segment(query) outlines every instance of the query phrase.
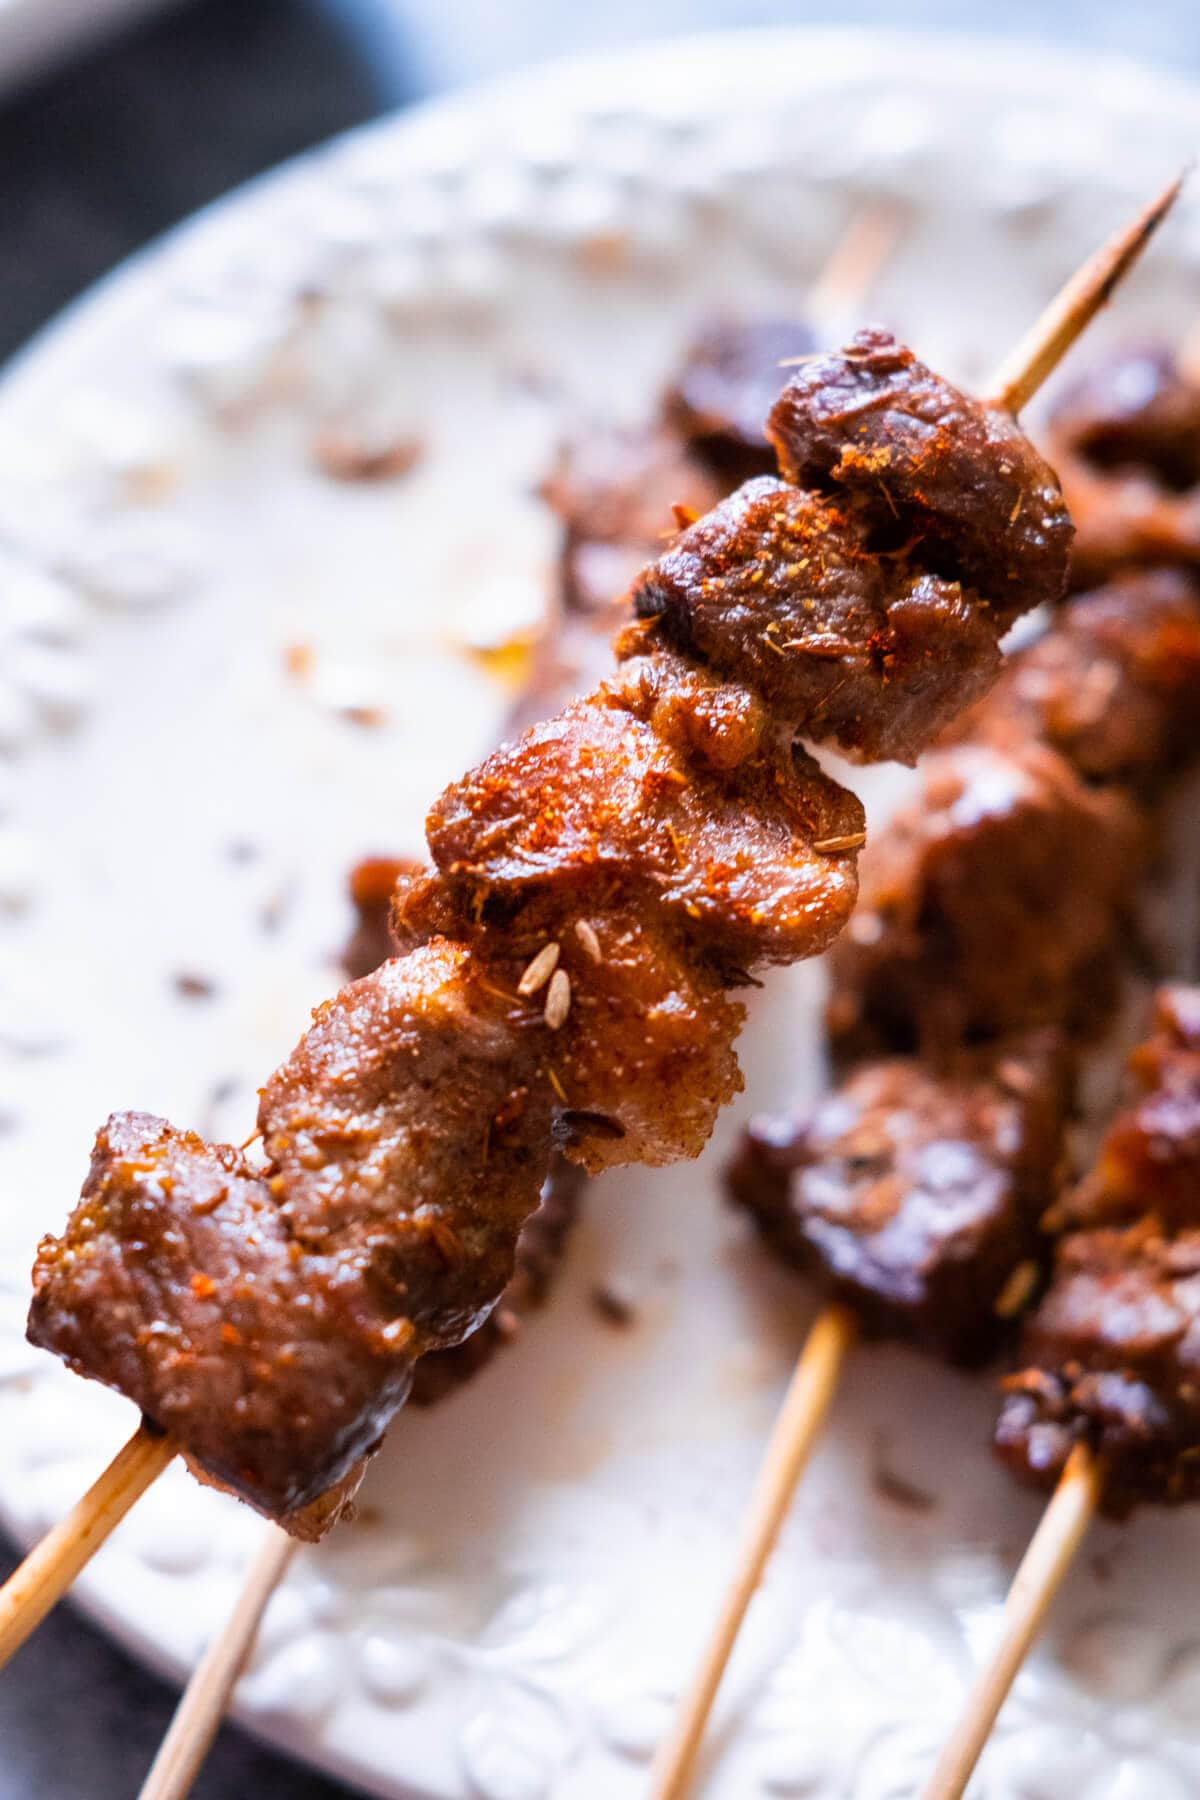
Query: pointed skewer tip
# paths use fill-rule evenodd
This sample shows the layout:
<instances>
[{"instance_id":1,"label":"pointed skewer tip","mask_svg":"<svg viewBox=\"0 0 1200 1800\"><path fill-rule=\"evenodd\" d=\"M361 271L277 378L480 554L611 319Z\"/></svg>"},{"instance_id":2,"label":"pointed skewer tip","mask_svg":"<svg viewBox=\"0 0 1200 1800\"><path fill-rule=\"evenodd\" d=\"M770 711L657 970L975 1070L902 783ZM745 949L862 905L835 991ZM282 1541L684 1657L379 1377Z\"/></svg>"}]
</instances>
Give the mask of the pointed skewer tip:
<instances>
[{"instance_id":1,"label":"pointed skewer tip","mask_svg":"<svg viewBox=\"0 0 1200 1800\"><path fill-rule=\"evenodd\" d=\"M1193 166L1189 161L1161 193L1095 251L1071 277L1039 317L1032 328L997 371L987 396L989 405L1016 415L1023 409L1129 272L1174 204Z\"/></svg>"}]
</instances>

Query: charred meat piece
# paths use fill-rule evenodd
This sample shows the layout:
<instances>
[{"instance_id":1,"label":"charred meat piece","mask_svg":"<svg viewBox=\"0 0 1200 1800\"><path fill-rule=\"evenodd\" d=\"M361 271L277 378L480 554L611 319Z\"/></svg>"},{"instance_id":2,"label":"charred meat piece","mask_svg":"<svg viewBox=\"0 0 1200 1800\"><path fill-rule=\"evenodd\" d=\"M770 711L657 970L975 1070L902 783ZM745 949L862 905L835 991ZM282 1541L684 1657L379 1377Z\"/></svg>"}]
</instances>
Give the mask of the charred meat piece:
<instances>
[{"instance_id":1,"label":"charred meat piece","mask_svg":"<svg viewBox=\"0 0 1200 1800\"><path fill-rule=\"evenodd\" d=\"M1019 1477L1040 1487L1053 1487L1075 1442L1086 1441L1103 1460L1105 1510L1120 1518L1142 1502L1176 1503L1200 1496L1200 989L1170 989L1160 998L1157 1035L1134 1058L1135 1079L1142 1091L1114 1121L1093 1170L1064 1205L1065 1216L1088 1227L1069 1231L1058 1244L1051 1287L1022 1330L1020 1372L1009 1377L996 1435L997 1454Z\"/></svg>"},{"instance_id":2,"label":"charred meat piece","mask_svg":"<svg viewBox=\"0 0 1200 1800\"><path fill-rule=\"evenodd\" d=\"M823 496L765 476L748 483L687 530L639 576L632 593L638 616L656 621L662 639L753 686L774 710L801 723L805 735L862 758L911 761L957 712L988 689L1000 671L999 630L992 609L951 582L920 572L901 555L885 561L871 552L861 526Z\"/></svg>"},{"instance_id":3,"label":"charred meat piece","mask_svg":"<svg viewBox=\"0 0 1200 1800\"><path fill-rule=\"evenodd\" d=\"M835 496L868 529L872 548L917 542L916 558L929 573L960 584L990 604L1002 628L1036 604L1061 598L1073 528L1056 477L1008 414L965 396L882 330L860 331L845 352L810 359L796 370L770 415L768 434L778 451L781 471L790 482Z\"/></svg>"},{"instance_id":4,"label":"charred meat piece","mask_svg":"<svg viewBox=\"0 0 1200 1800\"><path fill-rule=\"evenodd\" d=\"M1088 789L1055 752L1030 747L1019 757L984 746L965 745L930 757L919 795L870 846L862 864L862 898L853 922L832 952L829 1031L841 1061L883 1053L932 1050L1047 1024L1087 1033L1108 1015L1126 940L1133 887L1144 865L1144 826L1122 794Z\"/></svg>"},{"instance_id":5,"label":"charred meat piece","mask_svg":"<svg viewBox=\"0 0 1200 1800\"><path fill-rule=\"evenodd\" d=\"M578 890L567 908L554 886L524 890L516 911L503 910L490 922L485 908L471 932L472 948L483 963L504 969L503 978L531 1010L556 1019L545 1049L545 1072L556 1100L554 1137L567 1156L593 1173L635 1161L657 1166L701 1153L721 1105L742 1089L734 1043L744 1021L744 1008L725 993L728 982L746 980L745 972L724 971L697 955L694 942L665 915L652 891L642 896L623 894L619 880ZM393 928L401 944L416 944L442 929L460 902L438 875L432 874L399 890ZM561 1016L552 1009L551 984L558 987Z\"/></svg>"},{"instance_id":6,"label":"charred meat piece","mask_svg":"<svg viewBox=\"0 0 1200 1800\"><path fill-rule=\"evenodd\" d=\"M291 1525L308 1502L339 1482L377 1439L409 1388L414 1357L411 1332L401 1315L382 1308L356 1258L304 1251L292 1238L264 1176L232 1148L211 1145L145 1114L118 1114L99 1131L83 1196L62 1239L44 1239L38 1255L30 1333L78 1370L121 1390L185 1446L209 1475Z\"/></svg>"},{"instance_id":7,"label":"charred meat piece","mask_svg":"<svg viewBox=\"0 0 1200 1800\"><path fill-rule=\"evenodd\" d=\"M855 855L864 835L861 805L784 737L767 730L767 716L751 695L731 696L696 672L682 710L691 718L695 742L712 741L699 753L628 709L618 685L568 706L563 713L496 752L441 797L428 818L428 843L440 872L475 904L508 909L551 885L566 926L586 908L588 887L615 880L647 898L652 912L666 914L702 938L709 952L738 968L791 960L822 950L850 914L856 891Z\"/></svg>"},{"instance_id":8,"label":"charred meat piece","mask_svg":"<svg viewBox=\"0 0 1200 1800\"><path fill-rule=\"evenodd\" d=\"M1041 1249L1037 1222L1052 1195L1061 1161L1070 1089L1068 1061L1053 1033L957 1053L938 1067L903 1058L864 1063L802 1116L764 1117L752 1122L730 1175L731 1193L775 1252L816 1279L826 1293L849 1302L870 1332L905 1338L959 1361L976 1360L994 1349L1012 1314L1035 1290Z\"/></svg>"},{"instance_id":9,"label":"charred meat piece","mask_svg":"<svg viewBox=\"0 0 1200 1800\"><path fill-rule=\"evenodd\" d=\"M698 960L682 935L657 917L653 900L642 906L606 906L583 918L587 948L577 932L563 934L565 960L570 960L570 1015L551 1054L565 1099L559 1134L566 1155L594 1174L606 1168L638 1162L655 1167L698 1154L708 1141L718 1112L744 1085L733 1045L744 1021L744 1007L726 994L723 975Z\"/></svg>"},{"instance_id":10,"label":"charred meat piece","mask_svg":"<svg viewBox=\"0 0 1200 1800\"><path fill-rule=\"evenodd\" d=\"M766 420L790 374L786 363L813 352L816 346L811 329L796 319L762 318L755 320L712 318L701 328L663 398L664 419L693 447L728 489L758 474L774 474L777 460L766 433Z\"/></svg>"},{"instance_id":11,"label":"charred meat piece","mask_svg":"<svg viewBox=\"0 0 1200 1800\"><path fill-rule=\"evenodd\" d=\"M1149 801L1200 752L1200 589L1179 572L1164 570L1128 574L1097 591L1077 597L1039 638L1012 655L995 689L951 728L949 739L983 741L1004 748L1039 740L1060 752L1087 782L1120 784Z\"/></svg>"},{"instance_id":12,"label":"charred meat piece","mask_svg":"<svg viewBox=\"0 0 1200 1800\"><path fill-rule=\"evenodd\" d=\"M82 1371L124 1392L221 1482L284 1524L342 1479L377 1440L408 1392L417 1355L458 1341L480 1322L511 1275L518 1231L537 1204L549 1157L550 1110L532 1035L517 1006L494 997L466 949L441 942L383 967L318 1010L312 1030L263 1091L259 1116L268 1162L260 1172L241 1155L142 1115L116 1115L99 1134L84 1195L62 1238L45 1238L38 1254L29 1334Z\"/></svg>"},{"instance_id":13,"label":"charred meat piece","mask_svg":"<svg viewBox=\"0 0 1200 1800\"><path fill-rule=\"evenodd\" d=\"M1060 473L1077 532L1072 556L1071 585L1078 590L1105 580L1123 567L1151 564L1200 565L1200 388L1163 348L1132 348L1117 354L1065 393L1052 415L1048 436L1049 453Z\"/></svg>"}]
</instances>

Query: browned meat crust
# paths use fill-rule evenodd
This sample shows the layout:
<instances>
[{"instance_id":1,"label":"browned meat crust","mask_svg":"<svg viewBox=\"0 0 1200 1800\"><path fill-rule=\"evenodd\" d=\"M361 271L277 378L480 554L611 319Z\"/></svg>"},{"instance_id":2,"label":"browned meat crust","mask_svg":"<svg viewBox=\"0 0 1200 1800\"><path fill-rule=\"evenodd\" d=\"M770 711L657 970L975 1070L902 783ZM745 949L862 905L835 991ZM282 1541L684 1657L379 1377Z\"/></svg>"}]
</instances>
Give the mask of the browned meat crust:
<instances>
[{"instance_id":1,"label":"browned meat crust","mask_svg":"<svg viewBox=\"0 0 1200 1800\"><path fill-rule=\"evenodd\" d=\"M764 708L749 692L714 682L686 663L647 658L644 684L631 664L627 681L607 685L490 756L435 804L426 827L433 859L467 914L484 905L506 919L526 899L553 892L558 918L546 921L547 935L559 937L580 914L588 891L617 881L727 965L744 968L765 962L789 962L823 948L848 918L857 891L854 855L864 836L862 805L793 744L791 734L775 732Z\"/></svg>"},{"instance_id":2,"label":"browned meat crust","mask_svg":"<svg viewBox=\"0 0 1200 1800\"><path fill-rule=\"evenodd\" d=\"M966 745L930 757L919 795L872 844L863 860L861 905L853 924L833 950L829 1027L836 1055L843 1061L890 1051L933 1050L1048 1023L1086 1034L1108 1018L1128 937L1134 885L1145 867L1143 822L1123 795L1087 788L1060 756L1032 745L1017 756L982 745Z\"/></svg>"},{"instance_id":3,"label":"browned meat crust","mask_svg":"<svg viewBox=\"0 0 1200 1800\"><path fill-rule=\"evenodd\" d=\"M1033 1291L1043 1250L1037 1223L1060 1170L1070 1089L1069 1060L1054 1033L956 1053L937 1067L907 1058L865 1063L801 1117L763 1117L752 1122L730 1175L731 1192L775 1252L817 1280L827 1294L851 1302L868 1331L911 1340L957 1361L973 1361L992 1352L1017 1306ZM1014 1273L1027 1270L1028 1291L1014 1288Z\"/></svg>"},{"instance_id":4,"label":"browned meat crust","mask_svg":"<svg viewBox=\"0 0 1200 1800\"><path fill-rule=\"evenodd\" d=\"M999 672L998 627L991 608L952 583L920 572L903 554L881 561L861 524L822 495L765 476L748 483L689 529L639 577L632 594L638 616L657 621L661 636L727 675L736 670L771 706L804 721L806 735L866 759L913 761L928 737L930 718L939 726L986 690Z\"/></svg>"},{"instance_id":5,"label":"browned meat crust","mask_svg":"<svg viewBox=\"0 0 1200 1800\"><path fill-rule=\"evenodd\" d=\"M979 405L934 373L884 331L860 331L845 354L813 358L799 368L772 411L767 431L779 454L781 472L790 482L836 495L873 534L872 546L917 544L922 568L983 598L1005 624L1040 602L1058 600L1064 589L1073 528L1054 472L1034 449L1009 414Z\"/></svg>"},{"instance_id":6,"label":"browned meat crust","mask_svg":"<svg viewBox=\"0 0 1200 1800\"><path fill-rule=\"evenodd\" d=\"M516 1338L525 1317L545 1304L578 1214L584 1172L556 1154L542 1190L539 1206L522 1228L516 1247L514 1271L493 1312L471 1336L451 1347L422 1356L415 1366L410 1403L432 1406L477 1374L499 1350ZM347 973L354 979L370 973L398 951L389 923L396 886L420 871L410 859L375 857L362 860L352 870L348 886L359 920L342 958Z\"/></svg>"},{"instance_id":7,"label":"browned meat crust","mask_svg":"<svg viewBox=\"0 0 1200 1800\"><path fill-rule=\"evenodd\" d=\"M1077 533L1072 556L1071 585L1079 590L1105 580L1123 568L1153 564L1200 567L1200 389L1167 349L1129 348L1099 366L1065 394L1053 414L1048 435L1049 454L1060 474Z\"/></svg>"},{"instance_id":8,"label":"browned meat crust","mask_svg":"<svg viewBox=\"0 0 1200 1800\"><path fill-rule=\"evenodd\" d=\"M287 1522L367 1454L410 1387L414 1360L427 1349L457 1342L482 1320L511 1275L517 1232L536 1206L549 1161L552 1095L540 1073L537 1037L525 1009L498 992L465 948L437 940L352 985L317 1012L312 1030L264 1089L259 1116L269 1166L260 1173L240 1154L139 1114L116 1115L99 1133L86 1189L65 1238L44 1240L38 1258L29 1332L77 1368L125 1393L219 1480Z\"/></svg>"},{"instance_id":9,"label":"browned meat crust","mask_svg":"<svg viewBox=\"0 0 1200 1800\"><path fill-rule=\"evenodd\" d=\"M1167 781L1200 753L1200 589L1178 571L1131 572L1101 589L1076 597L1040 638L1011 658L993 693L956 723L949 737L1014 748L1037 738L1061 753L1087 782L1122 785L1146 801L1155 798Z\"/></svg>"},{"instance_id":10,"label":"browned meat crust","mask_svg":"<svg viewBox=\"0 0 1200 1800\"><path fill-rule=\"evenodd\" d=\"M1104 1510L1121 1518L1141 1502L1180 1503L1200 1494L1200 989L1168 989L1159 998L1156 1035L1133 1058L1133 1078L1140 1092L1115 1119L1092 1171L1065 1204L1062 1216L1074 1225L1057 1245L1052 1285L1022 1330L1020 1372L1009 1377L995 1440L998 1456L1021 1478L1044 1489L1054 1486L1074 1443L1085 1440L1104 1460Z\"/></svg>"},{"instance_id":11,"label":"browned meat crust","mask_svg":"<svg viewBox=\"0 0 1200 1800\"><path fill-rule=\"evenodd\" d=\"M406 885L393 922L402 953L319 1009L310 1032L264 1088L259 1115L267 1166L259 1174L233 1152L188 1138L167 1183L157 1179L172 1131L155 1120L102 1136L88 1195L61 1240L46 1239L38 1260L31 1337L130 1395L207 1470L285 1523L347 1479L407 1391L417 1357L456 1343L484 1319L512 1275L517 1237L537 1205L555 1141L589 1170L635 1158L654 1163L700 1151L718 1106L741 1082L732 1046L743 1010L725 994L756 965L822 949L852 906L861 809L796 746L797 737L825 735L832 697L820 683L765 680L744 598L738 634L705 648L693 611L704 604L705 571L691 547L697 585L674 606L676 648L656 625L626 633L624 671L451 786L432 808L428 832L435 872ZM950 698L892 624L895 658L852 653L857 747L912 756L944 726ZM1007 509L989 528L1005 605L964 589L960 625L989 666L1012 607L1009 570L1030 564L1031 526L997 480L983 484L970 520L980 549L989 494ZM812 581L803 570L775 575L771 600L788 609L798 638L781 652L801 669L822 663L839 602L830 583L822 606L804 607ZM335 1322L346 1364L318 1369L298 1444L288 1359L306 1342L313 1310ZM888 429L903 435L907 390L921 407L934 379L894 346ZM843 501L802 496L804 519L866 531L871 508L850 482ZM939 387L951 429L991 441L983 410ZM244 1301L251 1346L222 1337L226 1309ZM1028 515L1048 512L1040 466L1032 458ZM765 562L783 552L767 508L758 514ZM865 351L861 340L828 373L842 387ZM249 1231L252 1283L237 1289L237 1246ZM1054 572L1045 557L1025 599L1044 598ZM250 1365L254 1403L241 1412L230 1405ZM885 722L901 701L904 729L892 743ZM922 580L906 563L902 612ZM864 549L858 542L846 569L857 581Z\"/></svg>"}]
</instances>

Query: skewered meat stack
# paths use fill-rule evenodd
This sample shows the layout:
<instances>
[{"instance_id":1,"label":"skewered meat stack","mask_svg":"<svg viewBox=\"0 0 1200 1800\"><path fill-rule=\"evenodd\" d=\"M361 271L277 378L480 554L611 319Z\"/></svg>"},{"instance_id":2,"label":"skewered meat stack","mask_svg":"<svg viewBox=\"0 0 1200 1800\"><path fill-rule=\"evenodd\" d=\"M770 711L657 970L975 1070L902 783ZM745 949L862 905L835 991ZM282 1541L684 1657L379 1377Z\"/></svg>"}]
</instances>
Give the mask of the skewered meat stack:
<instances>
[{"instance_id":1,"label":"skewered meat stack","mask_svg":"<svg viewBox=\"0 0 1200 1800\"><path fill-rule=\"evenodd\" d=\"M544 1303L578 1211L583 1172L560 1155L555 1158L537 1210L526 1222L517 1242L513 1275L485 1324L458 1345L424 1356L417 1365L410 1403L431 1404L457 1389L512 1340L527 1314ZM195 1668L142 1791L142 1800L182 1800L196 1777L271 1590L297 1541L271 1526L230 1619ZM716 457L725 439L732 454L740 456L752 411L762 418L781 381L776 359L781 329L794 346L794 328L743 326L725 320L703 332L670 395L699 372L706 454ZM568 579L564 600L539 646L533 673L515 709L514 723L535 723L593 684L610 666L609 640L617 621L618 600L584 599ZM342 962L351 979L370 974L394 952L389 916L395 885L413 866L399 859L372 857L352 870L348 890L358 921ZM629 464L610 458L607 494L592 491L582 514L573 509L575 489L568 481L563 573L567 576L596 521L620 538L644 534L648 517L644 496L629 485ZM880 248L878 223L869 231L861 222L851 228L831 264L857 286L875 263ZM658 423L635 444L635 466L642 467L644 443L664 441ZM656 536L637 558L637 566L660 545ZM826 283L829 294L844 292L844 281ZM758 397L769 382L768 400L747 400L747 391ZM769 449L758 425L758 453ZM609 542L600 543L602 565L609 552ZM560 457L559 480L568 461ZM719 380L714 391L714 356Z\"/></svg>"},{"instance_id":2,"label":"skewered meat stack","mask_svg":"<svg viewBox=\"0 0 1200 1800\"><path fill-rule=\"evenodd\" d=\"M994 1354L1012 1317L1035 1292L1047 1245L1040 1223L1057 1190L1077 1047L1109 1020L1134 941L1133 902L1155 844L1155 806L1166 781L1200 754L1200 598L1184 577L1166 571L1130 577L1071 603L1038 639L1013 655L996 689L953 729L959 741L927 758L919 794L875 841L863 861L860 909L831 955L830 1035L836 1061L847 1071L839 1086L805 1115L755 1120L732 1174L734 1194L775 1249L854 1307L867 1329L910 1339L964 1362Z\"/></svg>"},{"instance_id":3,"label":"skewered meat stack","mask_svg":"<svg viewBox=\"0 0 1200 1800\"><path fill-rule=\"evenodd\" d=\"M765 418L785 378L780 367L814 347L809 327L790 320L713 317L700 329L664 391L657 414L642 430L597 430L572 436L561 446L542 492L562 520L558 603L509 721L514 729L541 721L599 680L612 666L611 638L627 616L625 593L631 580L669 535L673 515L703 512L743 480L773 467L775 455L765 435ZM559 1153L544 1184L540 1205L524 1226L516 1247L514 1273L486 1322L456 1346L424 1356L417 1365L410 1403L431 1405L472 1377L517 1333L524 1318L544 1304L578 1214L584 1172ZM398 950L390 925L396 886L419 871L410 859L374 855L357 863L347 884L356 924L341 961L351 980L371 974ZM851 250L863 233L848 238Z\"/></svg>"},{"instance_id":4,"label":"skewered meat stack","mask_svg":"<svg viewBox=\"0 0 1200 1800\"><path fill-rule=\"evenodd\" d=\"M394 926L406 952L317 1010L312 1030L263 1090L259 1119L267 1165L140 1114L115 1115L100 1133L83 1199L64 1238L46 1240L39 1257L30 1334L80 1370L123 1390L209 1475L301 1534L321 1532L410 1386L418 1357L461 1340L486 1315L511 1273L516 1236L536 1204L554 1142L587 1169L696 1154L739 1078L732 1047L743 1013L730 992L758 967L816 953L832 940L853 907L862 808L797 745L800 733L862 757L913 758L1000 670L999 639L1022 610L1061 593L1071 531L1053 475L1006 414L966 399L883 333L860 333L846 352L801 365L773 410L769 430L784 478L758 476L685 531L637 580L616 676L484 762L434 804L427 829L434 868L401 891Z\"/></svg>"},{"instance_id":5,"label":"skewered meat stack","mask_svg":"<svg viewBox=\"0 0 1200 1800\"><path fill-rule=\"evenodd\" d=\"M847 1072L840 1086L805 1117L758 1121L733 1172L734 1192L773 1246L852 1307L867 1331L906 1338L963 1362L996 1352L1043 1281L1063 1163L1073 1066L1088 1038L1106 1022L1135 942L1130 910L1135 887L1155 854L1163 789L1200 754L1200 595L1190 578L1166 569L1132 574L1071 602L1036 641L1014 655L996 688L946 734L953 743L927 760L920 797L867 852L859 912L833 952L830 1027L835 1058ZM1046 1484L1064 1469L1072 1441L1099 1443L1103 1392L1115 1407L1122 1354L1133 1365L1151 1314L1155 1253L1139 1268L1137 1244L1163 1239L1144 1218L1139 1233L1106 1236L1110 1302L1118 1300L1117 1258L1132 1305L1107 1311L1096 1280L1069 1281L1100 1242L1081 1233L1059 1252L1055 1282L1026 1334L1030 1369L1016 1381L1000 1427L1001 1453ZM1134 1476L1105 1469L1105 1506L1119 1511L1131 1479L1154 1491L1164 1459L1177 1493L1189 1491L1168 1449L1186 1450L1171 1376L1141 1419L1131 1393L1122 1442ZM1070 1359L1053 1330L1073 1314L1093 1360ZM1142 1060L1177 1068L1172 1091L1178 1138L1187 1104L1177 1060L1145 1051ZM1183 1329L1189 1289L1173 1288L1174 1310L1162 1336ZM1169 1137L1156 1140L1164 1163L1179 1149ZM1185 1029L1174 1005L1175 1040ZM1083 1381L1072 1400L1071 1371Z\"/></svg>"}]
</instances>

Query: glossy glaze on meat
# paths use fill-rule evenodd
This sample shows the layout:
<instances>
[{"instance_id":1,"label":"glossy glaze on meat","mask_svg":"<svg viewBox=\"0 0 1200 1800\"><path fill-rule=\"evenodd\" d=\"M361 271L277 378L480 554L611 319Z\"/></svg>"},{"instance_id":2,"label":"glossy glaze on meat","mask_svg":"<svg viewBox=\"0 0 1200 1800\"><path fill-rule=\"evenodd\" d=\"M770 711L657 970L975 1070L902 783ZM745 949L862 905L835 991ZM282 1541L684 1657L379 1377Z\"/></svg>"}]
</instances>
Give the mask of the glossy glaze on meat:
<instances>
[{"instance_id":1,"label":"glossy glaze on meat","mask_svg":"<svg viewBox=\"0 0 1200 1800\"><path fill-rule=\"evenodd\" d=\"M948 737L1014 749L1038 739L1060 753L1086 782L1121 786L1149 802L1200 754L1200 587L1178 570L1128 572L1101 589L1076 596L1039 638L1011 657L993 692L954 725Z\"/></svg>"},{"instance_id":2,"label":"glossy glaze on meat","mask_svg":"<svg viewBox=\"0 0 1200 1800\"><path fill-rule=\"evenodd\" d=\"M798 747L801 737L839 736L829 687L802 674L780 685L756 651L749 582L738 580L738 629L708 638L706 584L729 578L718 554L710 574L686 531L691 587L671 614L626 631L618 674L448 787L429 814L432 872L405 885L392 924L402 953L316 1011L312 1029L262 1091L263 1168L195 1139L165 1184L156 1147L176 1137L156 1120L109 1128L99 1143L88 1196L62 1239L46 1239L39 1260L30 1335L86 1373L120 1387L208 1470L285 1523L346 1481L408 1389L417 1357L458 1342L486 1317L513 1274L518 1235L537 1206L554 1147L589 1170L635 1159L654 1163L699 1153L719 1106L741 1083L733 1047L743 1008L727 994L762 965L822 950L854 905L861 807ZM1026 570L1025 604L1053 596L1053 557L1032 558L1035 519L1050 517L1043 468L1031 454L1018 464L1033 484L1022 507L989 475L969 507L977 588L956 593L954 631L940 597L919 657L894 619L886 644L836 651L854 685L854 741L860 752L913 756L943 728L953 699L927 657L932 638L967 634L991 677L998 636L1013 612L1012 569ZM743 561L772 571L759 636L784 608L798 635L779 650L800 672L827 660L831 619L854 629L834 590L798 565L789 576L773 512L799 508L808 534L824 519L831 542L857 529L845 578L863 579L874 506L855 476L840 491L768 500L760 482L742 493L738 540ZM824 364L840 393L866 354L891 365L886 432L904 440L906 409L939 395L938 441L959 428L985 447L1019 442L878 333ZM248 1354L219 1331L251 1202L265 1222L251 1250L269 1259L250 1296L256 1385L243 1410L229 1407ZM288 1365L315 1306L337 1323L346 1369L331 1356L312 1385L302 1442L296 1442ZM921 581L911 548L888 564L904 621ZM798 443L800 408L820 400L802 368L805 400L788 400L789 433ZM679 562L671 549L644 575L638 601ZM964 532L962 507L947 504L943 540ZM967 661L957 702L977 690ZM136 1289L122 1287L127 1259L139 1270ZM202 1234L192 1224L197 1198L209 1223ZM996 554L990 577L981 565L985 541ZM929 432L916 410L911 436Z\"/></svg>"},{"instance_id":3,"label":"glossy glaze on meat","mask_svg":"<svg viewBox=\"0 0 1200 1800\"><path fill-rule=\"evenodd\" d=\"M959 1051L937 1066L907 1057L859 1064L842 1083L801 1115L764 1116L752 1122L730 1174L731 1193L775 1252L816 1280L823 1292L850 1303L868 1331L913 1341L957 1361L974 1361L994 1350L1014 1311L1033 1291L1043 1250L1037 1223L1060 1172L1070 1096L1069 1060L1054 1033Z\"/></svg>"},{"instance_id":4,"label":"glossy glaze on meat","mask_svg":"<svg viewBox=\"0 0 1200 1800\"><path fill-rule=\"evenodd\" d=\"M1057 1245L1051 1286L1022 1329L1020 1371L1009 1378L996 1436L997 1454L1021 1478L1044 1489L1055 1485L1073 1445L1082 1440L1101 1456L1105 1474L1104 1507L1119 1518L1143 1502L1177 1503L1200 1496L1200 989L1167 989L1159 998L1155 1035L1133 1058L1134 1097L1113 1122L1093 1168L1062 1206L1056 1224L1069 1226Z\"/></svg>"},{"instance_id":5,"label":"glossy glaze on meat","mask_svg":"<svg viewBox=\"0 0 1200 1800\"><path fill-rule=\"evenodd\" d=\"M1084 1036L1108 1020L1129 939L1134 888L1145 867L1145 826L1125 796L1087 787L1060 756L1033 744L1013 753L971 743L929 757L918 795L872 843L863 861L861 903L852 925L832 952L829 1028L835 1055L842 1062L882 1052L933 1051L1040 1025L1055 1025Z\"/></svg>"}]
</instances>

